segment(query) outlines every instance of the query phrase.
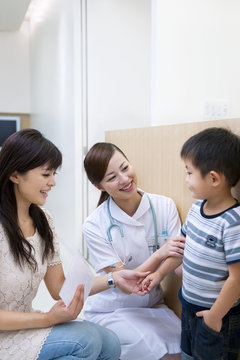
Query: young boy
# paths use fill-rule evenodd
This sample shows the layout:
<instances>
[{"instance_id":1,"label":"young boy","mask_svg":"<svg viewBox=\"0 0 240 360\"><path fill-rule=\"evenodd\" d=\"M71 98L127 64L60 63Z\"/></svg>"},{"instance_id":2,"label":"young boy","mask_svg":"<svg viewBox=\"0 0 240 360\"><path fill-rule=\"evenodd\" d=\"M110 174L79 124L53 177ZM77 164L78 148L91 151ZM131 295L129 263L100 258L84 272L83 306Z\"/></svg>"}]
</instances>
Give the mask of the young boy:
<instances>
[{"instance_id":1,"label":"young boy","mask_svg":"<svg viewBox=\"0 0 240 360\"><path fill-rule=\"evenodd\" d=\"M231 195L231 189L240 180L240 138L227 129L221 128L208 128L193 136L184 143L181 152L181 156L185 163L187 174L186 180L188 188L194 198L200 199L192 205L182 229L182 233L186 238L186 242L183 260L183 283L179 295L182 305L182 324L181 347L183 360L235 360L240 359L240 203ZM163 279L165 275L178 266L181 260L175 257L167 259L155 273L149 275L143 282L143 287L150 290Z\"/></svg>"}]
</instances>

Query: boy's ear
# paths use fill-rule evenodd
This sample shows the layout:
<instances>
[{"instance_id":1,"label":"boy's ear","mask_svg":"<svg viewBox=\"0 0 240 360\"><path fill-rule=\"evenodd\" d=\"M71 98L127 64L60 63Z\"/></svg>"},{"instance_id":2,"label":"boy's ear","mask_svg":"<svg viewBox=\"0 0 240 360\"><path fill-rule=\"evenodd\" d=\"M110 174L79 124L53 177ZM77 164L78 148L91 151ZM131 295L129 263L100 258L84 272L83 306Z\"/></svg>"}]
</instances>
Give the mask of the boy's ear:
<instances>
[{"instance_id":1,"label":"boy's ear","mask_svg":"<svg viewBox=\"0 0 240 360\"><path fill-rule=\"evenodd\" d=\"M214 171L210 171L210 178L212 182L212 185L215 186L219 185L221 183L222 179L222 174L218 173L220 172Z\"/></svg>"},{"instance_id":2,"label":"boy's ear","mask_svg":"<svg viewBox=\"0 0 240 360\"><path fill-rule=\"evenodd\" d=\"M10 177L9 179L14 183L17 184L19 183L18 173L16 170Z\"/></svg>"}]
</instances>

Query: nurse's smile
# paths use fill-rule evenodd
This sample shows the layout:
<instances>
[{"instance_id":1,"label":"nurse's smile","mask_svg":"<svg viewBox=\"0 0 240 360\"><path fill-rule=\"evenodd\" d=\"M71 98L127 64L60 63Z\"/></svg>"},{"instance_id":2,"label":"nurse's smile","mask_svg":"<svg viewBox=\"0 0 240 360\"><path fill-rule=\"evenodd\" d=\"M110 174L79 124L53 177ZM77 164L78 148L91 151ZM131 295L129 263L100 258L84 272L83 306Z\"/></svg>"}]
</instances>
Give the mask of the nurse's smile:
<instances>
[{"instance_id":1,"label":"nurse's smile","mask_svg":"<svg viewBox=\"0 0 240 360\"><path fill-rule=\"evenodd\" d=\"M133 182L132 180L129 184L120 189L120 191L124 191L128 192L132 191L133 187Z\"/></svg>"}]
</instances>

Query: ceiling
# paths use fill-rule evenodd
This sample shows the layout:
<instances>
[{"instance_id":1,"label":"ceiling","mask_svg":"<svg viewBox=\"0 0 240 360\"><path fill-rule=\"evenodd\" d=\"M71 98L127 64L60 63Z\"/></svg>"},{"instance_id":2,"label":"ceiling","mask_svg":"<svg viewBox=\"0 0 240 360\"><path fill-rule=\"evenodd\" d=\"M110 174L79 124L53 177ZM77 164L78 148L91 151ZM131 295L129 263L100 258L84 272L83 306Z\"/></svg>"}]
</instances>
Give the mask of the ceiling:
<instances>
[{"instance_id":1,"label":"ceiling","mask_svg":"<svg viewBox=\"0 0 240 360\"><path fill-rule=\"evenodd\" d=\"M16 31L19 29L24 18L28 8L31 1L32 0L0 0L0 31Z\"/></svg>"}]
</instances>

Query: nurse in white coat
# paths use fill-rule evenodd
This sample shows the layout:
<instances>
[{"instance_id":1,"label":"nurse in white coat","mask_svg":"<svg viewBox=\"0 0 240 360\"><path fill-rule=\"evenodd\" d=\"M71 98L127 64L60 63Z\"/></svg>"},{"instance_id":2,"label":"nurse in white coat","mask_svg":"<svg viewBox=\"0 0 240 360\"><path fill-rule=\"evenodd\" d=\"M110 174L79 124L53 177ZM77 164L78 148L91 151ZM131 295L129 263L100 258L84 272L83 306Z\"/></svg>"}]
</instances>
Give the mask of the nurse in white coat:
<instances>
[{"instance_id":1,"label":"nurse in white coat","mask_svg":"<svg viewBox=\"0 0 240 360\"><path fill-rule=\"evenodd\" d=\"M157 286L148 294L143 297L133 294L127 295L122 293L115 287L111 276L113 271L117 271L123 268L154 271L159 263L159 259L163 260L168 256L182 256L184 245L181 237L176 238L180 233L180 222L176 206L171 199L160 195L148 194L137 188L137 180L135 171L122 151L113 144L105 143L97 143L90 149L84 161L85 170L90 181L102 192L97 209L86 219L83 227L84 237L88 245L91 262L99 274L109 273L109 289L102 293L91 296L85 306L85 313L86 319L102 325L114 331L121 341L121 360L143 360L180 359L180 320L163 302L161 286Z\"/></svg>"}]
</instances>

